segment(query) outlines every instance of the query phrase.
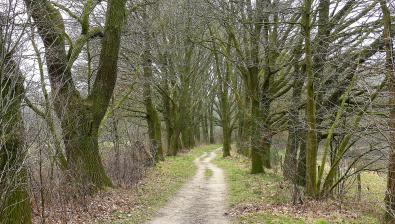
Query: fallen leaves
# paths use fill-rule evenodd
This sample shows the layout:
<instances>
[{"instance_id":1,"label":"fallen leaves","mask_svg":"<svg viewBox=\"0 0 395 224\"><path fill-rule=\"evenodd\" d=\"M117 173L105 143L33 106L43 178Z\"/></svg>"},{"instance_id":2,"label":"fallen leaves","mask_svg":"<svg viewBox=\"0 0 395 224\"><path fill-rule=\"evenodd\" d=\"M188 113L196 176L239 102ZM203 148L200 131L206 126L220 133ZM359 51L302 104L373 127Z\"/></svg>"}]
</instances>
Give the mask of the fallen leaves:
<instances>
[{"instance_id":1,"label":"fallen leaves","mask_svg":"<svg viewBox=\"0 0 395 224\"><path fill-rule=\"evenodd\" d=\"M307 220L320 219L324 219L329 221L340 222L348 220L357 220L362 214L359 209L340 205L339 202L331 200L316 201L310 200L312 201L307 201L302 205L293 205L290 203L281 203L275 204L265 203L249 203L241 204L236 206L229 212L231 216L238 217L254 213L262 212L263 213L269 213L275 215L287 216L300 219ZM347 209L344 207L348 207Z\"/></svg>"}]
</instances>

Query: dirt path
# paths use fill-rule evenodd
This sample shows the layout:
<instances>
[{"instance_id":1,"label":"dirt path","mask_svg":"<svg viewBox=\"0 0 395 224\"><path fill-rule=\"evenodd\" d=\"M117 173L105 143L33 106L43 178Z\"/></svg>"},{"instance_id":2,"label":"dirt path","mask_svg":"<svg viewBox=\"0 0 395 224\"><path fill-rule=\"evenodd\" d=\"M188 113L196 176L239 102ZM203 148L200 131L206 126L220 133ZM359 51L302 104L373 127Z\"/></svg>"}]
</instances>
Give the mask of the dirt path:
<instances>
[{"instance_id":1,"label":"dirt path","mask_svg":"<svg viewBox=\"0 0 395 224\"><path fill-rule=\"evenodd\" d=\"M169 203L163 208L159 212L158 216L152 221L148 223L152 224L226 224L230 223L229 220L225 214L227 189L223 171L215 165L211 163L211 160L215 158L216 154L214 151L209 153L205 153L194 161L198 168L197 172L193 179L185 185Z\"/></svg>"}]
</instances>

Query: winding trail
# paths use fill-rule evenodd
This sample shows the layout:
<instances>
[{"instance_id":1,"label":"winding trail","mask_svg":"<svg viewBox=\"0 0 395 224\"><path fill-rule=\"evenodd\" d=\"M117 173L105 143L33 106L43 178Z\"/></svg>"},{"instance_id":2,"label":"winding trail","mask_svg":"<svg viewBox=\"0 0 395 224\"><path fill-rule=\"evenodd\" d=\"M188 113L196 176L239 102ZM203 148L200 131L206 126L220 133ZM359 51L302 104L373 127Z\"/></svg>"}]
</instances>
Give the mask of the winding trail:
<instances>
[{"instance_id":1,"label":"winding trail","mask_svg":"<svg viewBox=\"0 0 395 224\"><path fill-rule=\"evenodd\" d=\"M158 216L149 224L226 224L231 223L225 213L227 206L226 204L227 188L224 176L223 170L210 162L216 157L216 152L214 151L209 153L205 153L194 161L198 168L196 174L191 181L188 182L164 208L160 209ZM212 172L207 171L209 168Z\"/></svg>"}]
</instances>

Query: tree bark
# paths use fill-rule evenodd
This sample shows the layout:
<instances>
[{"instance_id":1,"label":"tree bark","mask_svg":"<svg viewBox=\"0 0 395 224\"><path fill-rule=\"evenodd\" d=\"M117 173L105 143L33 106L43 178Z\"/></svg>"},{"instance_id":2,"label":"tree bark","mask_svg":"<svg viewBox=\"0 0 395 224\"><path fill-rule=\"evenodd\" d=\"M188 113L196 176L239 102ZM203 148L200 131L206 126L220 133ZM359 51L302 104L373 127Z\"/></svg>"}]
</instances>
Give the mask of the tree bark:
<instances>
[{"instance_id":1,"label":"tree bark","mask_svg":"<svg viewBox=\"0 0 395 224\"><path fill-rule=\"evenodd\" d=\"M260 35L262 28L264 4L265 0L256 0L256 13L254 22L254 26L252 30L250 46L251 64L248 68L248 76L246 81L250 92L251 100L251 113L252 117L251 128L252 133L251 138L251 174L264 173L263 164L263 153L266 149L262 149L262 144L265 140L263 134L263 130L264 120L260 105L261 99L261 95L259 85L259 65L260 61L259 56Z\"/></svg>"},{"instance_id":2,"label":"tree bark","mask_svg":"<svg viewBox=\"0 0 395 224\"><path fill-rule=\"evenodd\" d=\"M317 197L316 175L317 177L317 145L316 122L316 107L314 87L314 76L312 59L311 38L311 14L312 0L304 0L302 19L303 32L305 40L305 62L307 78L307 86L306 84L307 92L306 114L308 129L307 135L306 150L306 194L312 197Z\"/></svg>"},{"instance_id":3,"label":"tree bark","mask_svg":"<svg viewBox=\"0 0 395 224\"><path fill-rule=\"evenodd\" d=\"M252 74L257 73L251 77L252 79L250 85L252 93L251 102L251 114L252 118L251 125L251 174L261 173L265 172L264 171L263 166L262 151L261 144L260 144L262 136L262 130L261 123L262 119L260 119L261 115L259 96L258 77L257 70L256 72L252 71Z\"/></svg>"},{"instance_id":4,"label":"tree bark","mask_svg":"<svg viewBox=\"0 0 395 224\"><path fill-rule=\"evenodd\" d=\"M120 46L120 38L125 12L126 0L110 0L107 5L107 11L98 69L95 81L91 92L86 99L82 98L76 89L72 78L71 67L75 59L69 55L74 54L72 47L67 55L66 53L64 33L65 29L63 19L59 11L47 0L25 0L26 5L32 17L44 44L45 50L46 62L53 95L55 111L61 122L61 124L68 163L68 168L72 174L78 181L82 182L82 186L87 187L93 190L107 186L112 186L112 183L106 174L100 157L98 143L98 129L108 107L114 88L117 76L117 68L118 54ZM83 28L89 29L89 24L81 24Z\"/></svg>"},{"instance_id":5,"label":"tree bark","mask_svg":"<svg viewBox=\"0 0 395 224\"><path fill-rule=\"evenodd\" d=\"M301 131L299 109L301 102L301 97L303 85L304 81L303 76L300 70L300 66L297 64L294 66L295 70L294 74L293 87L292 100L290 109L289 113L288 130L288 139L284 162L283 174L285 178L289 179L291 182L296 183L297 177L297 170L295 170L295 164L297 164L298 159L297 159L299 144L300 146L300 136L301 138L300 131Z\"/></svg>"},{"instance_id":6,"label":"tree bark","mask_svg":"<svg viewBox=\"0 0 395 224\"><path fill-rule=\"evenodd\" d=\"M395 156L395 77L394 79L395 71L395 62L393 46L391 34L391 20L390 11L387 5L387 0L380 0L380 4L383 15L383 21L384 29L383 33L384 43L384 47L386 54L385 66L386 70L386 74L388 81L388 88L390 92L389 105L390 105L389 128L390 132L389 141L390 146L389 155L388 166L387 189L385 199L386 209L385 218L388 223L392 223L395 222Z\"/></svg>"},{"instance_id":7,"label":"tree bark","mask_svg":"<svg viewBox=\"0 0 395 224\"><path fill-rule=\"evenodd\" d=\"M209 142L210 144L214 144L215 143L214 134L214 115L213 104L211 103L209 107L208 113L209 119Z\"/></svg>"},{"instance_id":8,"label":"tree bark","mask_svg":"<svg viewBox=\"0 0 395 224\"><path fill-rule=\"evenodd\" d=\"M159 116L152 99L152 86L154 82L153 76L152 65L151 45L152 39L149 33L147 16L146 12L146 8L144 8L143 16L144 22L143 29L144 35L144 52L142 56L143 62L143 73L144 77L143 82L143 88L144 102L146 110L146 118L148 126L149 139L150 139L152 150L155 154L155 161L164 160L161 133L161 122Z\"/></svg>"},{"instance_id":9,"label":"tree bark","mask_svg":"<svg viewBox=\"0 0 395 224\"><path fill-rule=\"evenodd\" d=\"M0 185L0 223L14 224L25 223L27 224L32 223L31 216L31 206L30 201L28 177L27 170L24 164L25 157L27 152L24 145L24 128L21 110L21 104L24 96L23 77L16 63L11 57L12 55L6 51L3 40L3 34L0 25L0 119Z\"/></svg>"}]
</instances>

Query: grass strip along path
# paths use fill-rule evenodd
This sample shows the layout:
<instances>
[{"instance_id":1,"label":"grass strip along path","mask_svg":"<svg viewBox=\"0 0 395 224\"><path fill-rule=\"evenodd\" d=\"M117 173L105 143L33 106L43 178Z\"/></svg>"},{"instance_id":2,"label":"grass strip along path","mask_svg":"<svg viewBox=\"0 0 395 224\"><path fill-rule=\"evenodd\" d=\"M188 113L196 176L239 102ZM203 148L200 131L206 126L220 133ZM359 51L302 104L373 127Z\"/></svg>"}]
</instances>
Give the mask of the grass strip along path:
<instances>
[{"instance_id":1,"label":"grass strip along path","mask_svg":"<svg viewBox=\"0 0 395 224\"><path fill-rule=\"evenodd\" d=\"M340 206L336 200L312 201L305 200L304 205L296 206L292 206L292 194L291 187L282 177L280 169L267 170L265 174L250 174L250 159L233 151L231 157L222 158L220 155L212 162L224 170L228 184L229 215L233 218L233 223L253 223L276 224L302 224L307 223L315 224L338 223L350 223L361 224L380 223L378 215L382 211L373 210L362 201L358 202L349 199Z\"/></svg>"}]
</instances>

